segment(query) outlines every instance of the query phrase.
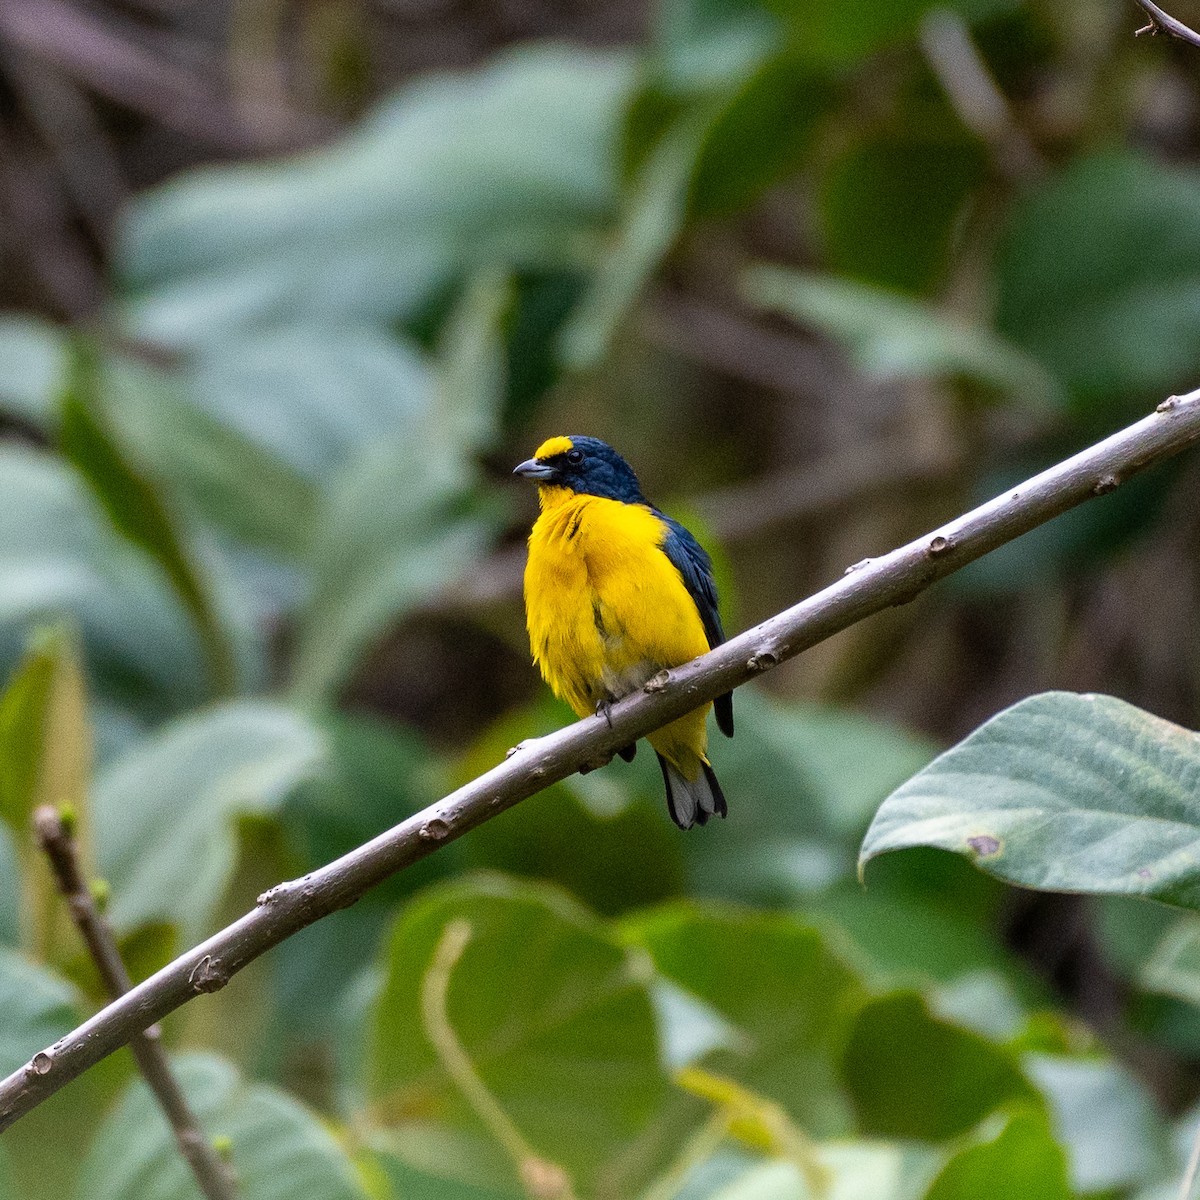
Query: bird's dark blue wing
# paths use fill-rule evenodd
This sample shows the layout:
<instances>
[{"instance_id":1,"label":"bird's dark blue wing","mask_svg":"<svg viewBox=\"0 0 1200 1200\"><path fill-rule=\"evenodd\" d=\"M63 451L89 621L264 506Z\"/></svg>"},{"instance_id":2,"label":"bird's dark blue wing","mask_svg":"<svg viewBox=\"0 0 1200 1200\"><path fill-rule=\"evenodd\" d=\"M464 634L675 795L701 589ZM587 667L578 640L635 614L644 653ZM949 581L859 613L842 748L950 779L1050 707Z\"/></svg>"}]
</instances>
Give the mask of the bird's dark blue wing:
<instances>
[{"instance_id":1,"label":"bird's dark blue wing","mask_svg":"<svg viewBox=\"0 0 1200 1200\"><path fill-rule=\"evenodd\" d=\"M680 523L655 510L667 527L667 534L662 547L668 558L677 569L699 612L710 649L722 643L725 639L718 608L718 598L710 556L690 532ZM714 709L718 727L727 737L733 737L732 693L727 693L715 699Z\"/></svg>"}]
</instances>

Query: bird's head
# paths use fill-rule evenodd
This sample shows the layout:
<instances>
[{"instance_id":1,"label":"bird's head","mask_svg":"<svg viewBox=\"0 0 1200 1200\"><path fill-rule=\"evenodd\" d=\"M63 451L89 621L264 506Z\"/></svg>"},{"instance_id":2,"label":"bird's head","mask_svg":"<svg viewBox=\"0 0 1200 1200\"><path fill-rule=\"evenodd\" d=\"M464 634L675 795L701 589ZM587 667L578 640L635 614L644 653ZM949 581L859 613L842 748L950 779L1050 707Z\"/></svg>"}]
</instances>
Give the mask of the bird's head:
<instances>
[{"instance_id":1,"label":"bird's head","mask_svg":"<svg viewBox=\"0 0 1200 1200\"><path fill-rule=\"evenodd\" d=\"M518 465L513 473L538 481L544 508L549 500L574 494L587 494L628 503L645 503L635 474L623 458L607 443L591 437L573 435L553 437L543 443L532 458Z\"/></svg>"}]
</instances>

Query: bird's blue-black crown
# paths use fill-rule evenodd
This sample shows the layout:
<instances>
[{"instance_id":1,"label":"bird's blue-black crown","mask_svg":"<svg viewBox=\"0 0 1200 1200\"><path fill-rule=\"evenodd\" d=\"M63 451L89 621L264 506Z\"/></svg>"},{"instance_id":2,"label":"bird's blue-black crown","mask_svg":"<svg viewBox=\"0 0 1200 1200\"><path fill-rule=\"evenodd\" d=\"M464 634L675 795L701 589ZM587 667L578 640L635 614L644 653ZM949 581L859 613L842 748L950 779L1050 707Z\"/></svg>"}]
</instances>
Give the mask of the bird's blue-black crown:
<instances>
[{"instance_id":1,"label":"bird's blue-black crown","mask_svg":"<svg viewBox=\"0 0 1200 1200\"><path fill-rule=\"evenodd\" d=\"M605 442L589 436L572 435L550 439L541 446L533 461L553 472L539 482L565 487L575 492L617 500L626 503L645 503L636 475L621 455Z\"/></svg>"}]
</instances>

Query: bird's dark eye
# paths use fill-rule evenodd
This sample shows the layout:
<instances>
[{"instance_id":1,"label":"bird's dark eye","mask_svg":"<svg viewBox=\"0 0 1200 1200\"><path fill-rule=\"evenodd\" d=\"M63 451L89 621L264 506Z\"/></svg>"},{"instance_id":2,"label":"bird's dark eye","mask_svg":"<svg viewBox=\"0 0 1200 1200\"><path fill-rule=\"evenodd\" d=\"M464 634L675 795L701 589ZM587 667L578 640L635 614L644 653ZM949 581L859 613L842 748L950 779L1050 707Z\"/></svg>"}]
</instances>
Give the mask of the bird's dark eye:
<instances>
[{"instance_id":1,"label":"bird's dark eye","mask_svg":"<svg viewBox=\"0 0 1200 1200\"><path fill-rule=\"evenodd\" d=\"M569 452L566 457L568 462L573 465L578 465L583 461L584 455L582 451L577 449Z\"/></svg>"}]
</instances>

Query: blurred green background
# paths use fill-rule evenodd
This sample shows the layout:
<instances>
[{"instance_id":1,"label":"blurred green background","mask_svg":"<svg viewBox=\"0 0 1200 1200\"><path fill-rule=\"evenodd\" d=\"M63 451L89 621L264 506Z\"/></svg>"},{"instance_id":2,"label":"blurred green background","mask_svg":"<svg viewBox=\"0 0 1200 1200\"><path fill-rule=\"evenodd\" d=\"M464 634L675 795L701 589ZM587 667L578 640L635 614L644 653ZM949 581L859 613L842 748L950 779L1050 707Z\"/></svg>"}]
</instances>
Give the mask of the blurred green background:
<instances>
[{"instance_id":1,"label":"blurred green background","mask_svg":"<svg viewBox=\"0 0 1200 1200\"><path fill-rule=\"evenodd\" d=\"M615 443L658 503L689 524L716 557L728 630L741 629L1200 382L1200 50L1132 35L1141 14L1118 0L609 0L5 0L0 7L0 676L0 1073L11 1071L101 1003L98 985L27 834L33 803L69 804L136 978L246 910L265 887L333 859L566 720L530 667L520 596L523 544L536 500L507 473L549 434L585 432ZM1174 1196L1200 1093L1200 955L1194 930L1150 903L1019 893L933 850L889 855L856 881L858 843L883 797L1005 705L1049 688L1108 692L1191 728L1198 723L1199 462L1184 458L1020 540L906 606L872 618L737 694L738 738L713 745L731 816L685 837L670 824L649 755L552 787L305 932L166 1022L165 1037L208 1133L228 1140L245 1198L497 1200L535 1194L593 1200L1157 1200ZM123 1051L16 1125L0 1142L0 1198L174 1199L198 1195ZM457 1044L509 1123L498 1131L446 1069ZM447 979L428 973L444 929L461 918L471 937ZM534 1187L529 1154L556 1166Z\"/></svg>"}]
</instances>

